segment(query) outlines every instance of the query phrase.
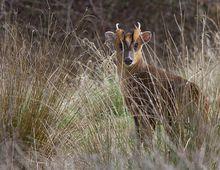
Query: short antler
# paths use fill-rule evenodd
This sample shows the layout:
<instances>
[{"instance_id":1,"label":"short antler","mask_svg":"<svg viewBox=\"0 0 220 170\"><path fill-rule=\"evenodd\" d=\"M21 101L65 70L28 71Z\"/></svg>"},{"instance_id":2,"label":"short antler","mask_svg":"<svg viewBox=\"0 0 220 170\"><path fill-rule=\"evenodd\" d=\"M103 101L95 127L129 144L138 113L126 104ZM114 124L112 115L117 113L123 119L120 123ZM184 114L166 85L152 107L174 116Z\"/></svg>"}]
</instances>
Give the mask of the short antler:
<instances>
[{"instance_id":1,"label":"short antler","mask_svg":"<svg viewBox=\"0 0 220 170\"><path fill-rule=\"evenodd\" d=\"M140 22L137 22L138 26L138 30L139 28L140 30L141 26Z\"/></svg>"},{"instance_id":2,"label":"short antler","mask_svg":"<svg viewBox=\"0 0 220 170\"><path fill-rule=\"evenodd\" d=\"M116 28L118 31L119 27L119 23L116 24Z\"/></svg>"}]
</instances>

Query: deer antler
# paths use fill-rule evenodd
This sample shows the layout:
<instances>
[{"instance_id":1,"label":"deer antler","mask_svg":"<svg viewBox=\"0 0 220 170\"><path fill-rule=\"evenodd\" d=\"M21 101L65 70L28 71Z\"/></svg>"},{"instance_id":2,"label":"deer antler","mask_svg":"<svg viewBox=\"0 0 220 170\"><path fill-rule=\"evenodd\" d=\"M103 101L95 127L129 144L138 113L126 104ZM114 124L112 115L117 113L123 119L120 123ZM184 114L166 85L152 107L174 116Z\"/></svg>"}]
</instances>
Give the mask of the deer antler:
<instances>
[{"instance_id":1,"label":"deer antler","mask_svg":"<svg viewBox=\"0 0 220 170\"><path fill-rule=\"evenodd\" d=\"M119 29L119 23L116 24L116 29Z\"/></svg>"},{"instance_id":2,"label":"deer antler","mask_svg":"<svg viewBox=\"0 0 220 170\"><path fill-rule=\"evenodd\" d=\"M141 26L140 22L137 22L138 26L137 28L140 29L141 27Z\"/></svg>"}]
</instances>

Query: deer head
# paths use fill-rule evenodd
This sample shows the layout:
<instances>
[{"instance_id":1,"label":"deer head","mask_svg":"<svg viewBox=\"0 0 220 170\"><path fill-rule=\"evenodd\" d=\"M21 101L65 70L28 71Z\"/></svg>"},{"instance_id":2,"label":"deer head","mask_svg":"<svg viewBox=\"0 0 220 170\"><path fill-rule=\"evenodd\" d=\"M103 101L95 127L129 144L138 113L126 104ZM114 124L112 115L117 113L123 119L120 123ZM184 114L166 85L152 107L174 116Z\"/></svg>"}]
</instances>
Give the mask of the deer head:
<instances>
[{"instance_id":1,"label":"deer head","mask_svg":"<svg viewBox=\"0 0 220 170\"><path fill-rule=\"evenodd\" d=\"M121 65L125 65L125 66L129 67L136 64L142 57L142 47L144 44L149 42L151 38L151 32L147 31L142 32L140 23L138 22L134 29L130 32L126 32L121 28L119 28L119 23L116 24L116 31L114 32L108 31L105 33L105 37L106 41L114 45L113 46L117 53L117 63Z\"/></svg>"}]
</instances>

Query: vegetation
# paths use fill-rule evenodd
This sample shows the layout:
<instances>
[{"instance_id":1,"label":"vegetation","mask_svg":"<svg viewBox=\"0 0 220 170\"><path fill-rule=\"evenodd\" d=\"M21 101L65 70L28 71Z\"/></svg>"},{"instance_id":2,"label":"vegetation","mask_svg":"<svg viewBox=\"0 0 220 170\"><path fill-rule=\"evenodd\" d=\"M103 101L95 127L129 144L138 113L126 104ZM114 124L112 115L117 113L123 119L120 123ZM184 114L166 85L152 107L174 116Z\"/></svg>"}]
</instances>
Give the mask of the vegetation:
<instances>
[{"instance_id":1,"label":"vegetation","mask_svg":"<svg viewBox=\"0 0 220 170\"><path fill-rule=\"evenodd\" d=\"M154 137L154 147L137 151L137 141L132 117L125 107L120 90L114 62L114 55L108 48L103 46L103 42L95 35L92 40L85 36L78 30L71 29L67 32L59 32L59 26L51 13L46 15L48 23L43 28L25 27L20 23L19 19L13 18L10 14L3 19L0 29L0 109L0 168L37 169L145 169L220 169L220 126L219 107L216 101L220 93L220 78L219 37L220 31L206 32L210 21L204 16L197 20L203 25L201 32L197 32L196 36L199 37L199 41L192 43L181 41L181 50L171 50L175 44L175 40L168 36L166 40L168 52L167 58L175 60L168 62L172 71L195 82L209 98L211 104L209 118L211 123L207 126L208 134L202 134L204 141L202 148L191 147L194 143L192 138L186 138L187 143L176 146L164 132L163 127L158 125ZM160 55L154 53L154 48L148 46L145 55L153 64L162 66ZM179 29L182 39L189 34L181 34L183 30Z\"/></svg>"}]
</instances>

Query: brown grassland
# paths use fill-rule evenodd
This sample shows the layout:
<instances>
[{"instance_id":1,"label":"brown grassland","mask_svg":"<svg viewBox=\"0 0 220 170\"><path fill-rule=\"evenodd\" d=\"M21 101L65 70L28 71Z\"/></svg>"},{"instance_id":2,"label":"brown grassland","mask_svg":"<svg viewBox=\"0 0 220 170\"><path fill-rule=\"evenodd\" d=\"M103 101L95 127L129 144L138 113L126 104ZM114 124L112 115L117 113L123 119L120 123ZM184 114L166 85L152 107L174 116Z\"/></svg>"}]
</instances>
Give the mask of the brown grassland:
<instances>
[{"instance_id":1,"label":"brown grassland","mask_svg":"<svg viewBox=\"0 0 220 170\"><path fill-rule=\"evenodd\" d=\"M181 36L180 45L176 45L171 33L165 29L166 35L165 43L167 51L165 60L166 64L155 51L154 41L144 47L146 61L156 66L170 71L197 84L203 93L209 97L210 108L208 116L209 123L201 125L206 128L207 133L200 133L202 144L201 148L196 146L195 138L197 134L191 129L183 137L183 142L174 143L165 132L163 125L158 123L153 136L153 143L152 147L139 151L137 146L138 142L135 133L135 127L132 116L125 106L121 92L114 62L115 52L104 45L104 41L95 33L93 39L83 36L79 30L63 31L61 37L58 31L60 28L52 14L48 14L47 19L48 23L40 28L21 26L16 18L7 18L1 22L0 31L0 140L0 169L136 169L220 169L220 107L217 102L220 95L220 32L217 26L213 32L208 32L210 19L203 15L197 20L202 26L202 31L195 33L199 40L195 42L185 40L189 34L185 34L182 23L176 23L176 28ZM80 19L79 25L89 16L85 16Z\"/></svg>"}]
</instances>

